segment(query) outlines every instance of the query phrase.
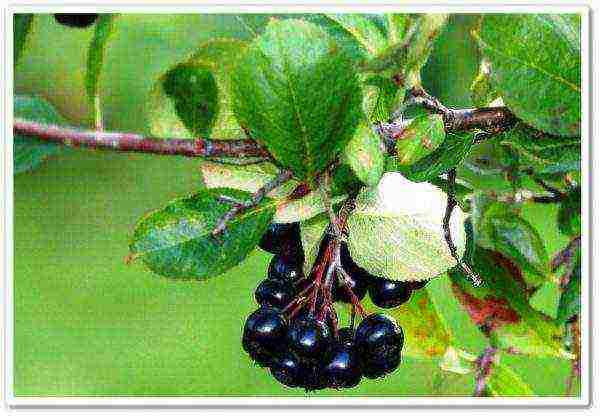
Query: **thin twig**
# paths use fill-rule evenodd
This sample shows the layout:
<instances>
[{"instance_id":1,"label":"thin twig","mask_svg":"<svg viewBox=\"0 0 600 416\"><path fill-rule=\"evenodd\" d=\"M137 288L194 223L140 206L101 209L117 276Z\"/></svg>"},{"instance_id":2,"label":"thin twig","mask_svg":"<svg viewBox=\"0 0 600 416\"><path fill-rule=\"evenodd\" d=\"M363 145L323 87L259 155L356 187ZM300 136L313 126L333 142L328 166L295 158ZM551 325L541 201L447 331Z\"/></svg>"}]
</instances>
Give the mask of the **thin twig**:
<instances>
[{"instance_id":1,"label":"thin twig","mask_svg":"<svg viewBox=\"0 0 600 416\"><path fill-rule=\"evenodd\" d=\"M497 357L496 355L498 350L493 347L487 347L484 351L479 357L476 361L476 385L475 390L473 395L476 397L483 397L486 391L487 381L491 373L493 364L495 363Z\"/></svg>"},{"instance_id":2,"label":"thin twig","mask_svg":"<svg viewBox=\"0 0 600 416\"><path fill-rule=\"evenodd\" d=\"M37 138L44 141L51 142L68 146L117 151L146 153L166 155L179 155L189 157L234 157L238 158L257 157L265 160L269 159L269 154L261 145L254 141L245 139L227 140L218 140L203 138L190 139L172 138L153 138L134 133L82 130L69 127L40 123L19 118L15 118L13 129L14 133Z\"/></svg>"},{"instance_id":3,"label":"thin twig","mask_svg":"<svg viewBox=\"0 0 600 416\"><path fill-rule=\"evenodd\" d=\"M227 226L228 222L232 220L235 216L244 211L255 207L262 201L269 192L291 179L292 175L292 172L288 170L283 170L278 173L278 175L255 192L252 195L251 200L240 202L233 200L233 207L220 219L211 234L215 237L224 232ZM226 202L231 202L231 198L225 197Z\"/></svg>"},{"instance_id":4,"label":"thin twig","mask_svg":"<svg viewBox=\"0 0 600 416\"><path fill-rule=\"evenodd\" d=\"M551 268L554 273L563 265L572 263L576 252L579 248L581 244L581 236L577 236L570 241L567 246L554 255L551 261Z\"/></svg>"}]
</instances>

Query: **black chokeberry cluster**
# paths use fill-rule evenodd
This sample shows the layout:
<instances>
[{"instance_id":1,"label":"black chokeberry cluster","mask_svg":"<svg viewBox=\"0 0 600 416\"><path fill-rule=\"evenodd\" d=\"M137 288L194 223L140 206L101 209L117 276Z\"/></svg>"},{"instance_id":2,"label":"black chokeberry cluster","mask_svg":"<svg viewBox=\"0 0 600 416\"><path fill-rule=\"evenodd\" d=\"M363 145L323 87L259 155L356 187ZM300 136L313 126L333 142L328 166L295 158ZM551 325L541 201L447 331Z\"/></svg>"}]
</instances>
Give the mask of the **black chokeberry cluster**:
<instances>
[{"instance_id":1,"label":"black chokeberry cluster","mask_svg":"<svg viewBox=\"0 0 600 416\"><path fill-rule=\"evenodd\" d=\"M98 14L90 14L76 13L74 14L54 14L55 20L59 23L66 26L76 28L86 28L94 24L98 17Z\"/></svg>"},{"instance_id":2,"label":"black chokeberry cluster","mask_svg":"<svg viewBox=\"0 0 600 416\"><path fill-rule=\"evenodd\" d=\"M386 308L398 306L409 299L412 291L424 286L426 282L411 284L382 279L372 276L353 262L345 244L340 245L340 263L346 273L342 275L335 272L333 281L325 278L325 270L332 260L331 239L327 233L323 239L313 270L306 276L303 272L304 255L301 242L299 223L289 224L271 224L258 246L274 255L270 263L267 278L258 285L255 292L255 299L259 306L247 319L243 330L242 343L244 349L259 366L268 368L275 379L286 386L303 388L308 391L326 388L350 388L358 385L362 377L373 379L385 376L397 369L401 361L401 353L404 341L403 331L393 318L379 313L367 315L359 302L369 293L375 305ZM352 304L353 315L351 327L339 328L333 302L344 302ZM363 318L354 329L356 311Z\"/></svg>"}]
</instances>

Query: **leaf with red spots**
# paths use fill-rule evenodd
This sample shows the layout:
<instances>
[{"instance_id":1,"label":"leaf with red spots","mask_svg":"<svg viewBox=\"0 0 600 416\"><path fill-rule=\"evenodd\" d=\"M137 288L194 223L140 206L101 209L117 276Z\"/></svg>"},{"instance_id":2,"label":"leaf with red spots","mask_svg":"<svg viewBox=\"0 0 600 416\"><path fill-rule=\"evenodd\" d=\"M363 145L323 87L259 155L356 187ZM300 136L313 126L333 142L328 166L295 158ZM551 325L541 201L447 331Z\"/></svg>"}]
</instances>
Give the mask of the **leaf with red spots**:
<instances>
[{"instance_id":1,"label":"leaf with red spots","mask_svg":"<svg viewBox=\"0 0 600 416\"><path fill-rule=\"evenodd\" d=\"M488 338L493 346L508 351L539 356L565 356L561 343L563 328L554 320L530 306L522 277L512 262L500 253L472 245L472 237L466 251L465 258L485 283L476 289L458 267L453 269L449 273L454 293L473 321ZM467 226L467 236L473 235Z\"/></svg>"},{"instance_id":2,"label":"leaf with red spots","mask_svg":"<svg viewBox=\"0 0 600 416\"><path fill-rule=\"evenodd\" d=\"M443 356L448 348L451 344L452 339L449 329L435 305L426 289L422 289L413 291L410 301L387 312L396 319L403 329L405 336L405 340L404 353L409 356L419 358L439 358Z\"/></svg>"}]
</instances>

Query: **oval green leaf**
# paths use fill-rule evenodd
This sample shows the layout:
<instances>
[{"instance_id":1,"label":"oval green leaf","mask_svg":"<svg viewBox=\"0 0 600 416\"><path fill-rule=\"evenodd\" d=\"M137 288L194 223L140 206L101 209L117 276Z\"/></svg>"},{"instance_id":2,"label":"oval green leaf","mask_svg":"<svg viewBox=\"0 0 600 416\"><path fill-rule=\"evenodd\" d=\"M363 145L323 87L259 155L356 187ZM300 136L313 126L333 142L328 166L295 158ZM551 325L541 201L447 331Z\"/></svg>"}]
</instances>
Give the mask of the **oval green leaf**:
<instances>
[{"instance_id":1,"label":"oval green leaf","mask_svg":"<svg viewBox=\"0 0 600 416\"><path fill-rule=\"evenodd\" d=\"M142 218L136 225L130 245L131 259L141 259L150 270L162 276L173 278L189 278L202 279L221 274L242 261L255 247L266 230L275 212L275 203L271 200L263 201L260 205L237 216L229 222L226 231L218 237L213 237L211 233L219 220L230 208L228 204L218 201L218 196L223 195L240 200L249 200L251 193L223 188L202 191L173 201L163 208L152 212Z\"/></svg>"},{"instance_id":2,"label":"oval green leaf","mask_svg":"<svg viewBox=\"0 0 600 416\"><path fill-rule=\"evenodd\" d=\"M209 134L217 116L219 102L218 97L219 93L217 84L210 68L191 62L185 62L177 65L165 73L154 87L149 100L148 115L151 134L160 137L176 137L187 138L205 136Z\"/></svg>"},{"instance_id":3,"label":"oval green leaf","mask_svg":"<svg viewBox=\"0 0 600 416\"><path fill-rule=\"evenodd\" d=\"M360 181L369 186L376 186L383 173L384 163L384 158L382 144L380 139L372 130L369 126L363 123L359 127L354 136L350 141L344 150L342 159L352 170Z\"/></svg>"},{"instance_id":4,"label":"oval green leaf","mask_svg":"<svg viewBox=\"0 0 600 416\"><path fill-rule=\"evenodd\" d=\"M581 120L581 74L580 25L578 17L572 19L565 15L541 14L491 14L485 16L480 34L480 42L484 55L490 60L492 67L492 79L505 103L515 115L530 125L551 134L567 136L579 136Z\"/></svg>"},{"instance_id":5,"label":"oval green leaf","mask_svg":"<svg viewBox=\"0 0 600 416\"><path fill-rule=\"evenodd\" d=\"M402 166L408 166L413 164L435 151L445 139L445 130L442 116L438 114L424 114L415 118L402 132L397 138L395 149L398 164Z\"/></svg>"},{"instance_id":6,"label":"oval green leaf","mask_svg":"<svg viewBox=\"0 0 600 416\"><path fill-rule=\"evenodd\" d=\"M297 178L310 181L336 158L351 138L359 121L361 96L358 80L350 60L333 38L316 25L298 20L291 19L282 21L273 20L264 33L250 46L234 72L232 86L235 99L234 109L240 123L248 128L254 138L265 146L280 165L291 170Z\"/></svg>"},{"instance_id":7,"label":"oval green leaf","mask_svg":"<svg viewBox=\"0 0 600 416\"><path fill-rule=\"evenodd\" d=\"M356 207L348 219L348 247L355 262L374 276L401 281L418 281L432 278L443 273L456 264L447 246L442 227L442 220L446 209L447 197L440 189L428 183L413 183L397 173L387 173L382 178L377 188L372 190L364 189L357 198ZM454 211L449 224L459 256L463 254L465 241L464 226L464 214L457 206Z\"/></svg>"}]
</instances>

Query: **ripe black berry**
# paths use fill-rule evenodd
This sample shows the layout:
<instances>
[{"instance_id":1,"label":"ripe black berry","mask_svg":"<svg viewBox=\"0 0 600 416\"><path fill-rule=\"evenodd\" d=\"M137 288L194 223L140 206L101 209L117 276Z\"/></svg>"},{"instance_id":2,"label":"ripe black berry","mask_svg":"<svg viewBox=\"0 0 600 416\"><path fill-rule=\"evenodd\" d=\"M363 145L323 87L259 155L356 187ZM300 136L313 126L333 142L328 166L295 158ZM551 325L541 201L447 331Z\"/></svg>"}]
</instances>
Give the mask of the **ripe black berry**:
<instances>
[{"instance_id":1,"label":"ripe black berry","mask_svg":"<svg viewBox=\"0 0 600 416\"><path fill-rule=\"evenodd\" d=\"M409 287L410 285L411 290L418 290L423 288L428 284L430 280L424 280L420 281L416 281L410 282Z\"/></svg>"},{"instance_id":2,"label":"ripe black berry","mask_svg":"<svg viewBox=\"0 0 600 416\"><path fill-rule=\"evenodd\" d=\"M362 300L366 294L371 281L377 279L355 263L352 259L346 244L342 244L340 248L340 260L342 266L349 276L349 283L353 292L359 300ZM351 303L351 297L344 285L343 277L338 275L338 282L334 289L333 298L334 296L334 301L341 301L347 303Z\"/></svg>"},{"instance_id":3,"label":"ripe black berry","mask_svg":"<svg viewBox=\"0 0 600 416\"><path fill-rule=\"evenodd\" d=\"M242 344L244 349L250 356L254 360L261 366L266 366L270 364L275 354L281 350L285 340L287 326L283 317L280 312L272 308L260 308L252 313L247 319L244 328L242 340Z\"/></svg>"},{"instance_id":4,"label":"ripe black berry","mask_svg":"<svg viewBox=\"0 0 600 416\"><path fill-rule=\"evenodd\" d=\"M403 346L404 338L403 332L400 326L391 317L381 314L376 313L368 316L360 323L356 330L355 338L355 342L361 358L366 362L376 361L379 360L384 361L400 353Z\"/></svg>"},{"instance_id":5,"label":"ripe black berry","mask_svg":"<svg viewBox=\"0 0 600 416\"><path fill-rule=\"evenodd\" d=\"M302 269L302 264L297 257L288 256L288 255L281 254L273 256L269 265L268 274L269 279L281 280L293 283L297 282L303 278Z\"/></svg>"},{"instance_id":6,"label":"ripe black berry","mask_svg":"<svg viewBox=\"0 0 600 416\"><path fill-rule=\"evenodd\" d=\"M282 309L292 301L295 295L295 291L293 285L289 282L281 280L267 279L259 284L255 292L255 298L257 303L262 306L270 306L278 309Z\"/></svg>"},{"instance_id":7,"label":"ripe black berry","mask_svg":"<svg viewBox=\"0 0 600 416\"><path fill-rule=\"evenodd\" d=\"M289 352L285 352L274 359L270 367L270 371L274 378L282 384L289 387L297 387L302 386L307 375L308 370L304 364L293 354Z\"/></svg>"},{"instance_id":8,"label":"ripe black berry","mask_svg":"<svg viewBox=\"0 0 600 416\"><path fill-rule=\"evenodd\" d=\"M314 317L308 315L299 317L291 323L287 336L287 340L290 347L301 358L317 360L323 358L323 354L328 351L332 343L333 339L331 331L325 323L317 321Z\"/></svg>"},{"instance_id":9,"label":"ripe black berry","mask_svg":"<svg viewBox=\"0 0 600 416\"><path fill-rule=\"evenodd\" d=\"M363 375L369 379L373 379L381 377L394 371L397 369L401 361L401 356L400 351L389 355L385 357L378 359L367 360L363 361L362 366Z\"/></svg>"},{"instance_id":10,"label":"ripe black berry","mask_svg":"<svg viewBox=\"0 0 600 416\"><path fill-rule=\"evenodd\" d=\"M331 356L324 368L323 373L328 385L334 388L347 388L354 387L358 385L362 377L359 357L355 349L351 346L341 344L337 344L333 349Z\"/></svg>"},{"instance_id":11,"label":"ripe black berry","mask_svg":"<svg viewBox=\"0 0 600 416\"><path fill-rule=\"evenodd\" d=\"M98 14L82 14L78 13L76 14L54 14L54 17L57 22L63 25L76 28L86 28L92 25L98 18Z\"/></svg>"},{"instance_id":12,"label":"ripe black berry","mask_svg":"<svg viewBox=\"0 0 600 416\"><path fill-rule=\"evenodd\" d=\"M369 295L374 304L382 308L392 308L400 305L409 300L412 292L409 283L403 282L380 278L373 280L369 289Z\"/></svg>"},{"instance_id":13,"label":"ripe black berry","mask_svg":"<svg viewBox=\"0 0 600 416\"><path fill-rule=\"evenodd\" d=\"M299 223L295 223L271 223L259 242L259 247L268 252L274 254L278 254L282 253L282 249L284 249L292 254L301 252L301 240Z\"/></svg>"}]
</instances>

